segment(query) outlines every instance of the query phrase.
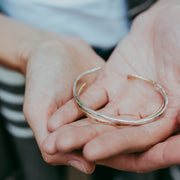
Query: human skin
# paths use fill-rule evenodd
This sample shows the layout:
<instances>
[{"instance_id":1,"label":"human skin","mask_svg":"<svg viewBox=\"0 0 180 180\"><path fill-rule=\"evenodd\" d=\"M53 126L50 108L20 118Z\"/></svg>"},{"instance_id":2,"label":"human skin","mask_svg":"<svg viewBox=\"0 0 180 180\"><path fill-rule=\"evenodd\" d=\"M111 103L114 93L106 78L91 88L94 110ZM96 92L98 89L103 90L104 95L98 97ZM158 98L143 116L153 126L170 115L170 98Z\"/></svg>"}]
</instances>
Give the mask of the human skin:
<instances>
[{"instance_id":1,"label":"human skin","mask_svg":"<svg viewBox=\"0 0 180 180\"><path fill-rule=\"evenodd\" d=\"M136 119L144 117L153 112L161 105L161 99L158 93L155 92L153 88L137 80L129 81L126 79L127 74L137 74L155 81L162 85L168 95L169 103L166 112L154 122L139 126L125 127L118 127L105 124L87 118L73 122L75 120L83 116L83 114L78 108L74 100L70 100L55 112L48 122L48 129L52 132L45 141L43 146L45 151L50 154L61 152L65 153L70 152L76 149L82 149L83 156L89 161L121 170L139 172L146 172L180 163L179 151L180 141L179 135L172 136L179 131L180 83L180 24L179 20L180 16L180 3L176 0L171 1L165 0L157 3L149 10L139 16L135 21L129 34L117 47L105 66L102 72L98 77L94 84L82 93L81 98L83 103L89 107L111 116L116 117L126 117L128 114L132 119L135 115Z\"/></svg>"},{"instance_id":2,"label":"human skin","mask_svg":"<svg viewBox=\"0 0 180 180\"><path fill-rule=\"evenodd\" d=\"M8 68L20 72L25 76L26 80L25 96L23 109L25 117L33 132L42 154L45 161L53 165L58 164L71 165L76 163L76 167L87 173L93 172L94 167L94 163L90 163L86 160L78 153L72 152L65 155L59 153L55 155L49 155L43 150L42 145L43 142L50 132L47 129L47 122L54 112L65 103L72 98L72 86L75 78L78 74L95 67L104 65L104 61L98 56L95 53L83 40L73 37L64 36L32 27L13 20L0 14L0 22L1 26L0 31L0 64ZM82 162L84 166L80 166Z\"/></svg>"}]
</instances>

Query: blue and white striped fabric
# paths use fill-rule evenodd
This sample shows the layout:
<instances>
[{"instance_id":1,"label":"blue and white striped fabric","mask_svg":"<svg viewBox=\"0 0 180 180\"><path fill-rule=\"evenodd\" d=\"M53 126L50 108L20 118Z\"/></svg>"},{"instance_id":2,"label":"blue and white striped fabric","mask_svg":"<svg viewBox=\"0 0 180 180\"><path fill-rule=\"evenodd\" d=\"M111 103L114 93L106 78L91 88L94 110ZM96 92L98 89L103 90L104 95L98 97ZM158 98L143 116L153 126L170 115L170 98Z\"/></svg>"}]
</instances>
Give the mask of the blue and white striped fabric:
<instances>
[{"instance_id":1,"label":"blue and white striped fabric","mask_svg":"<svg viewBox=\"0 0 180 180\"><path fill-rule=\"evenodd\" d=\"M26 122L24 115L22 111L24 98L25 80L24 76L16 72L10 70L3 67L0 67L0 92L1 108L1 112L2 116L6 119L6 125L7 129L11 135L18 137L25 138L32 138L33 134L31 130Z\"/></svg>"}]
</instances>

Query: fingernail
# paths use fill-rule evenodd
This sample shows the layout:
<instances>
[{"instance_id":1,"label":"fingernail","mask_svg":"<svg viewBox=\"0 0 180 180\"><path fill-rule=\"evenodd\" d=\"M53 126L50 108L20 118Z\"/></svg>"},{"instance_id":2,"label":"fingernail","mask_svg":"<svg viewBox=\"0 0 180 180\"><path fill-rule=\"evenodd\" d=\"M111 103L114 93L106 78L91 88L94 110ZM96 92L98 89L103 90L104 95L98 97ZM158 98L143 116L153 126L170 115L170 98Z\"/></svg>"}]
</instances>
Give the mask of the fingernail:
<instances>
[{"instance_id":1,"label":"fingernail","mask_svg":"<svg viewBox=\"0 0 180 180\"><path fill-rule=\"evenodd\" d=\"M88 173L87 170L81 162L74 160L72 160L68 162L70 166L71 166L87 174Z\"/></svg>"}]
</instances>

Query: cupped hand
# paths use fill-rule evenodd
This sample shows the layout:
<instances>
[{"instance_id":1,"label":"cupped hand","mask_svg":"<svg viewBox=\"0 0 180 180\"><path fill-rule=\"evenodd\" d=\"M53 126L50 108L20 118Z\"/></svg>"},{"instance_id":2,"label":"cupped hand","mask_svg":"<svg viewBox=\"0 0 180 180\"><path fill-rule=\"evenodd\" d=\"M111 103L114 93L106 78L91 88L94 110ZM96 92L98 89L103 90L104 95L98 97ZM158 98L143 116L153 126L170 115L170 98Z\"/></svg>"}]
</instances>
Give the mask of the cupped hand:
<instances>
[{"instance_id":1,"label":"cupped hand","mask_svg":"<svg viewBox=\"0 0 180 180\"><path fill-rule=\"evenodd\" d=\"M155 170L169 167L175 165L179 165L180 163L179 151L180 145L180 134L176 134L169 137L169 138L162 142L160 142L156 144L146 151L141 153L120 154L103 160L98 161L95 163L105 166L120 170L131 171L141 173L145 173L150 172Z\"/></svg>"},{"instance_id":2,"label":"cupped hand","mask_svg":"<svg viewBox=\"0 0 180 180\"><path fill-rule=\"evenodd\" d=\"M61 152L70 152L76 149L83 149L83 155L87 160L92 161L121 170L136 171L136 172L152 170L153 164L155 169L163 167L163 162L157 166L154 161L150 167L147 156L152 152L159 158L163 157L162 155L163 151L158 154L154 150L161 146L157 143L162 142L172 134L177 132L179 128L177 115L178 115L180 104L180 97L179 93L180 87L180 65L179 61L180 57L179 50L180 38L179 34L180 30L180 23L177 23L180 16L178 2L175 0L170 2L166 1L161 1L155 5L152 9L141 15L136 19L130 33L118 46L100 74L92 86L82 93L81 98L82 102L89 107L107 115L114 117L133 119L138 119L146 116L152 113L161 105L162 101L160 95L150 86L145 83L138 80L130 81L126 78L128 74L136 74L153 80L159 83L165 90L168 96L169 102L166 112L159 118L155 121L151 123L139 126L127 127L118 127L100 123L90 119L85 119L74 122L71 122L83 116L83 114L78 108L74 100L69 101L56 111L49 121L48 126L49 130L54 131L45 141L43 146L45 151L50 154ZM134 158L135 154L144 165L139 167ZM139 156L135 153L146 152ZM116 157L120 157L121 161L116 161ZM131 166L127 163L131 161Z\"/></svg>"},{"instance_id":3,"label":"cupped hand","mask_svg":"<svg viewBox=\"0 0 180 180\"><path fill-rule=\"evenodd\" d=\"M84 160L80 153L73 152L68 154L64 154L58 153L53 155L49 155L43 150L42 145L44 139L48 136L49 132L47 129L47 123L55 111L72 98L72 88L74 80L77 75L90 68L93 68L97 66L104 66L104 61L96 55L92 49L84 42L78 38L61 36L48 41L42 42L35 47L28 55L27 59L26 78L26 85L24 105L24 113L27 120L34 133L37 142L41 151L43 157L45 161L49 163L54 165L59 164L72 165L84 172L89 173L94 169L94 164ZM84 165L82 169L81 163Z\"/></svg>"}]
</instances>

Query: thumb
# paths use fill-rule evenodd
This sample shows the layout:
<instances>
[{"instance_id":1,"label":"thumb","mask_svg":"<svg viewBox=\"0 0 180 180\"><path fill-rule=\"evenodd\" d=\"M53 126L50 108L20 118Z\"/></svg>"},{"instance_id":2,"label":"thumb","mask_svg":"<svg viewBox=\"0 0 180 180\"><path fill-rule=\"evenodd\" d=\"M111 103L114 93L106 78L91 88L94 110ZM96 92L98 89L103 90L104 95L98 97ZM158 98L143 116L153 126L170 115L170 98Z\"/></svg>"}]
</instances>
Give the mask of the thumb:
<instances>
[{"instance_id":1,"label":"thumb","mask_svg":"<svg viewBox=\"0 0 180 180\"><path fill-rule=\"evenodd\" d=\"M82 112L75 101L75 99L73 99L69 101L56 111L53 115L48 121L48 126L47 126L49 131L54 131L59 127L65 124L72 122L77 119L83 116L83 114ZM107 101L107 95L105 90L100 86L96 83L95 83L86 90L80 97L81 101L88 107L93 109L96 110L103 106Z\"/></svg>"}]
</instances>

